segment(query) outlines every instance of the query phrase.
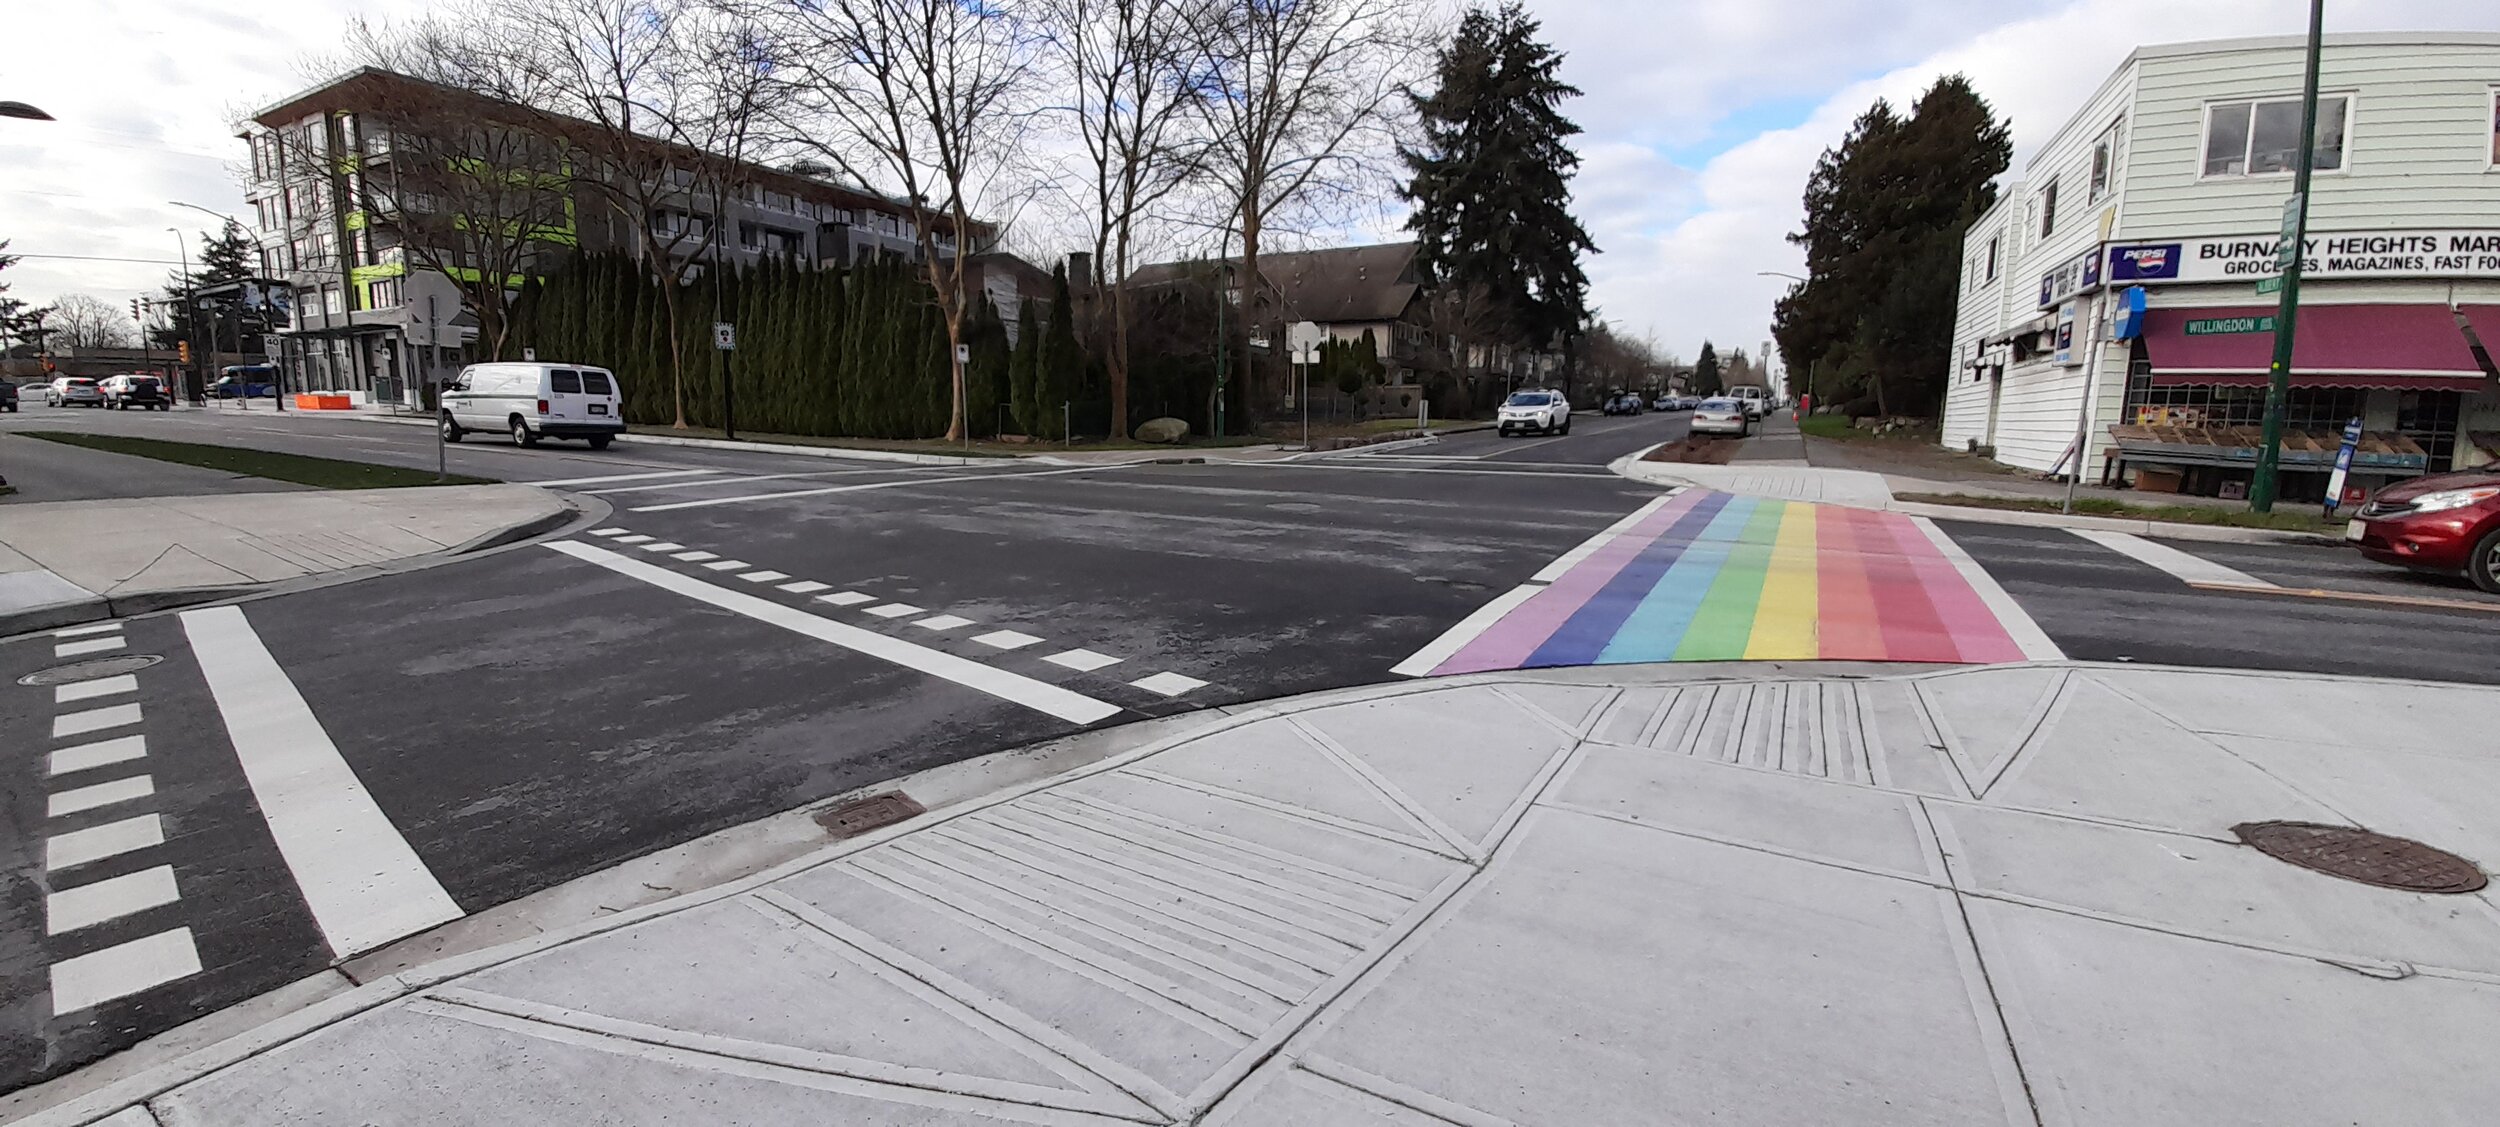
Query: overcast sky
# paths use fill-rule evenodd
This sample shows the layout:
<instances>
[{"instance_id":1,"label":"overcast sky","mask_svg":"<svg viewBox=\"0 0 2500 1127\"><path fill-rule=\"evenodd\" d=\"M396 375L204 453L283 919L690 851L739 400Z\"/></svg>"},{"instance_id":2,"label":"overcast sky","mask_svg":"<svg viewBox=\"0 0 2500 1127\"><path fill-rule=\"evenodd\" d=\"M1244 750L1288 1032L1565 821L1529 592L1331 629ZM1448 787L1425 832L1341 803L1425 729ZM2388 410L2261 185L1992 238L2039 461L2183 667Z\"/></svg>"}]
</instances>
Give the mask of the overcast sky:
<instances>
[{"instance_id":1,"label":"overcast sky","mask_svg":"<svg viewBox=\"0 0 2500 1127\"><path fill-rule=\"evenodd\" d=\"M1601 317L1691 359L1704 338L1753 351L1767 338L1770 305L1787 283L1756 271L1799 271L1801 257L1782 237L1796 227L1803 181L1815 158L1878 95L1904 105L1938 75L1961 70L2014 126L2018 166L2137 44L2301 31L2307 5L2291 0L1531 0L1549 40L1568 54L1564 75L1586 92L1567 109L1585 128L1576 209L1602 251L1588 266ZM7 273L14 295L41 303L64 291L88 291L118 304L160 284L181 229L196 255L199 231L217 221L167 202L178 200L243 217L232 119L307 84L301 68L353 13L407 14L423 6L406 0L294 0L278 5L223 0L0 0L0 98L33 102L61 119L53 124L0 119L0 234L16 253L148 259L122 262L29 257ZM2454 0L2339 0L2329 6L2329 30L2500 29L2500 4Z\"/></svg>"}]
</instances>

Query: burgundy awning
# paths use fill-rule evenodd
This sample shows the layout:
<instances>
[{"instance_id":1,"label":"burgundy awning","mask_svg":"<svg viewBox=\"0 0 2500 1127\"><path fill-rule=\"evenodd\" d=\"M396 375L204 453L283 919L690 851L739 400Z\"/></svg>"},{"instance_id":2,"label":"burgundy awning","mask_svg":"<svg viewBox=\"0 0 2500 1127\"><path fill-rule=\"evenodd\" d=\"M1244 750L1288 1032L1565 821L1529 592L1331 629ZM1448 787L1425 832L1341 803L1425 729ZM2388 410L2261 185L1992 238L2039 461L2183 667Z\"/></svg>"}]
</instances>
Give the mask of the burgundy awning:
<instances>
[{"instance_id":1,"label":"burgundy awning","mask_svg":"<svg viewBox=\"0 0 2500 1127\"><path fill-rule=\"evenodd\" d=\"M2292 372L2293 386L2451 390L2469 393L2483 387L2486 378L2452 312L2443 305L2362 304L2358 305L2303 305L2298 312ZM2143 335L2155 385L2258 386L2266 382L2272 358L2274 305L2148 309ZM2495 334L2500 336L2500 317L2493 317Z\"/></svg>"}]
</instances>

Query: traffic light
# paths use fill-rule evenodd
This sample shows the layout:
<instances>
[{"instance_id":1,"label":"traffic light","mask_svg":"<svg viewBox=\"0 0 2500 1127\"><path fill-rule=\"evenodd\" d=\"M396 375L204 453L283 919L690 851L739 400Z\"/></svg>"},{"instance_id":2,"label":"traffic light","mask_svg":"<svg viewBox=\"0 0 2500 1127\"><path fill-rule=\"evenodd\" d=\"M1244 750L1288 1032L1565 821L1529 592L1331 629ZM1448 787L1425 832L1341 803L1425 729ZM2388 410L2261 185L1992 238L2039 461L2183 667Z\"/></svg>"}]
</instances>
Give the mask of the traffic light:
<instances>
[{"instance_id":1,"label":"traffic light","mask_svg":"<svg viewBox=\"0 0 2500 1127\"><path fill-rule=\"evenodd\" d=\"M132 298L130 304L132 316L135 323L144 323L141 307L141 301L136 298Z\"/></svg>"},{"instance_id":2,"label":"traffic light","mask_svg":"<svg viewBox=\"0 0 2500 1127\"><path fill-rule=\"evenodd\" d=\"M191 362L191 350L188 340L178 341L178 352L180 363L187 364Z\"/></svg>"}]
</instances>

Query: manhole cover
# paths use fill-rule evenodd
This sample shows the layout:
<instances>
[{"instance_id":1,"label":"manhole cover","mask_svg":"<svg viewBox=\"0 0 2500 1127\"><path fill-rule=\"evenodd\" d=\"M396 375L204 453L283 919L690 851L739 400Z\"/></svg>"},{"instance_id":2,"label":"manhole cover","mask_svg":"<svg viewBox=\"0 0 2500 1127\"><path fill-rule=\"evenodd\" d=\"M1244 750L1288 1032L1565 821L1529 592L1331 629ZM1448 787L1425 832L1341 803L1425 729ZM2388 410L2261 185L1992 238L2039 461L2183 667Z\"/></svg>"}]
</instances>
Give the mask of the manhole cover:
<instances>
[{"instance_id":1,"label":"manhole cover","mask_svg":"<svg viewBox=\"0 0 2500 1127\"><path fill-rule=\"evenodd\" d=\"M2472 861L2412 840L2349 827L2302 822L2271 821L2239 824L2232 830L2242 841L2281 861L2334 876L2382 887L2430 893L2467 893L2485 888L2487 877Z\"/></svg>"},{"instance_id":2,"label":"manhole cover","mask_svg":"<svg viewBox=\"0 0 2500 1127\"><path fill-rule=\"evenodd\" d=\"M925 807L901 791L888 791L822 810L813 818L836 839L851 837L906 820L925 812Z\"/></svg>"},{"instance_id":3,"label":"manhole cover","mask_svg":"<svg viewBox=\"0 0 2500 1127\"><path fill-rule=\"evenodd\" d=\"M96 679L135 672L152 666L164 660L160 655L129 654L70 663L41 670L20 677L17 683L30 686L49 686Z\"/></svg>"}]
</instances>

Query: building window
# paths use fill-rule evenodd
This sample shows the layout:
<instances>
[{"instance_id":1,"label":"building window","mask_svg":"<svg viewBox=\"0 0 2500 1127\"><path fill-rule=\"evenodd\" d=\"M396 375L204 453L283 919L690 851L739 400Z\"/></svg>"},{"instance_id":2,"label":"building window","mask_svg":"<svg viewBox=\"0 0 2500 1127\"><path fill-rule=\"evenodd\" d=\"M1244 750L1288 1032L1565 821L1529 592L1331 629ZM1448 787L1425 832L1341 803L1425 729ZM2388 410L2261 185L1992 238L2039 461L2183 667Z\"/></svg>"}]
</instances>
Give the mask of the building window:
<instances>
[{"instance_id":1,"label":"building window","mask_svg":"<svg viewBox=\"0 0 2500 1127\"><path fill-rule=\"evenodd\" d=\"M2293 97L2208 104L2203 175L2207 177L2259 176L2291 173L2298 159L2301 100ZM2336 171L2342 169L2349 124L2349 95L2323 95L2319 98L2313 171Z\"/></svg>"},{"instance_id":2,"label":"building window","mask_svg":"<svg viewBox=\"0 0 2500 1127\"><path fill-rule=\"evenodd\" d=\"M2053 179L2039 195L2039 237L2044 240L2052 236L2055 230L2058 196L2058 182Z\"/></svg>"},{"instance_id":3,"label":"building window","mask_svg":"<svg viewBox=\"0 0 2500 1127\"><path fill-rule=\"evenodd\" d=\"M343 298L340 286L334 283L322 285L323 310L325 314L335 316L343 313Z\"/></svg>"},{"instance_id":4,"label":"building window","mask_svg":"<svg viewBox=\"0 0 2500 1127\"><path fill-rule=\"evenodd\" d=\"M2123 122L2122 118L2110 126L2095 144L2087 203L2097 203L2111 193L2119 151Z\"/></svg>"},{"instance_id":5,"label":"building window","mask_svg":"<svg viewBox=\"0 0 2500 1127\"><path fill-rule=\"evenodd\" d=\"M369 308L378 309L388 309L402 304L404 280L400 278L383 278L369 284Z\"/></svg>"},{"instance_id":6,"label":"building window","mask_svg":"<svg viewBox=\"0 0 2500 1127\"><path fill-rule=\"evenodd\" d=\"M1987 245L1985 271L1985 281L1993 282L1999 277L2002 242L2002 235L1995 235L1990 238Z\"/></svg>"},{"instance_id":7,"label":"building window","mask_svg":"<svg viewBox=\"0 0 2500 1127\"><path fill-rule=\"evenodd\" d=\"M2500 88L2495 88L2491 93L2488 107L2490 111L2489 117L2492 123L2492 129L2490 137L2490 151L2491 165L2496 168L2500 168Z\"/></svg>"}]
</instances>

